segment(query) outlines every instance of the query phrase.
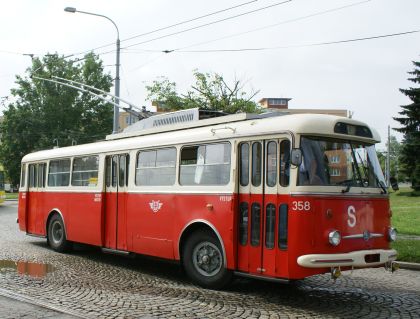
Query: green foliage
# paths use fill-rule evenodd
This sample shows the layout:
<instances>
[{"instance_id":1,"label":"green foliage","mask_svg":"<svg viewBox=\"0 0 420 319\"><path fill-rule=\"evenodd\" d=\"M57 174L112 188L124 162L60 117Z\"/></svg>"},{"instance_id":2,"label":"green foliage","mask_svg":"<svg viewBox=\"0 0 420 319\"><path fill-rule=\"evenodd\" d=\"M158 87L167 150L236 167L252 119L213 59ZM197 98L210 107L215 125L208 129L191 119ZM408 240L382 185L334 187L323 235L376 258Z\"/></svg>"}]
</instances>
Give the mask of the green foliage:
<instances>
[{"instance_id":1,"label":"green foliage","mask_svg":"<svg viewBox=\"0 0 420 319\"><path fill-rule=\"evenodd\" d=\"M110 75L104 73L102 62L94 54L88 54L82 62L67 60L61 56L55 55L47 55L41 60L37 58L33 59L32 66L28 68L25 76L16 76L17 87L11 90L14 102L8 105L8 109L4 113L4 118L0 128L2 136L2 144L0 148L0 159L5 167L12 184L19 184L20 162L24 155L33 151L52 148L58 140L59 147L71 145L74 141L78 144L90 142L103 138L112 131L113 108L111 104L101 101L88 94L57 84L37 79L32 77L50 78L52 75L84 83L108 92L113 83Z\"/></svg>"},{"instance_id":2,"label":"green foliage","mask_svg":"<svg viewBox=\"0 0 420 319\"><path fill-rule=\"evenodd\" d=\"M395 136L391 135L390 138L390 176L398 179L398 181L406 181L408 178L404 171L403 172L400 168L402 145ZM386 159L388 148L388 141L386 144L386 150L377 152L378 158L381 165L382 171L385 172L386 164Z\"/></svg>"},{"instance_id":3,"label":"green foliage","mask_svg":"<svg viewBox=\"0 0 420 319\"><path fill-rule=\"evenodd\" d=\"M151 86L146 86L148 93L147 99L157 101L165 106L169 110L176 110L194 108L222 111L227 113L246 112L254 113L259 111L259 107L252 99L258 92L253 93L249 96L243 90L243 83L239 80L235 80L233 85L229 86L225 81L222 76L216 73L203 73L194 71L195 83L187 93L179 95L176 89L176 83L170 81L164 77L159 80L155 80Z\"/></svg>"},{"instance_id":4,"label":"green foliage","mask_svg":"<svg viewBox=\"0 0 420 319\"><path fill-rule=\"evenodd\" d=\"M398 233L405 234L415 235L420 236L420 214L418 213L418 209L420 206L420 193L413 190L409 188L401 188L400 191L390 193L390 200L391 208L393 213L392 220L392 225L398 229Z\"/></svg>"},{"instance_id":5,"label":"green foliage","mask_svg":"<svg viewBox=\"0 0 420 319\"><path fill-rule=\"evenodd\" d=\"M401 89L399 90L408 97L413 102L409 105L401 106L402 110L398 113L402 116L393 118L400 122L403 127L396 129L404 134L403 146L401 152L401 157L402 169L410 178L414 189L420 192L420 87L417 88ZM408 79L416 84L420 84L420 62L413 62L414 66L414 71L408 73L413 76Z\"/></svg>"}]
</instances>

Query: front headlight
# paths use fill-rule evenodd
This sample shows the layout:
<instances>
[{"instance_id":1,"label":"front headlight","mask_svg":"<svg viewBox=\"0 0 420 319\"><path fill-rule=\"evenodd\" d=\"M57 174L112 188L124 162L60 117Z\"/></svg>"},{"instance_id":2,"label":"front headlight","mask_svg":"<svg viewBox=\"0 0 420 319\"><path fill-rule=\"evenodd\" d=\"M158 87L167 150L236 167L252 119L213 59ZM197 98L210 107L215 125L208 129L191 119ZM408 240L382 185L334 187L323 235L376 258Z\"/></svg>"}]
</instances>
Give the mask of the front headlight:
<instances>
[{"instance_id":1,"label":"front headlight","mask_svg":"<svg viewBox=\"0 0 420 319\"><path fill-rule=\"evenodd\" d=\"M335 230L333 231L331 231L328 236L329 243L334 246L336 246L340 244L341 240L341 235L339 231Z\"/></svg>"},{"instance_id":2,"label":"front headlight","mask_svg":"<svg viewBox=\"0 0 420 319\"><path fill-rule=\"evenodd\" d=\"M388 232L388 240L391 241L395 241L397 238L397 230L395 228L391 227L389 227Z\"/></svg>"}]
</instances>

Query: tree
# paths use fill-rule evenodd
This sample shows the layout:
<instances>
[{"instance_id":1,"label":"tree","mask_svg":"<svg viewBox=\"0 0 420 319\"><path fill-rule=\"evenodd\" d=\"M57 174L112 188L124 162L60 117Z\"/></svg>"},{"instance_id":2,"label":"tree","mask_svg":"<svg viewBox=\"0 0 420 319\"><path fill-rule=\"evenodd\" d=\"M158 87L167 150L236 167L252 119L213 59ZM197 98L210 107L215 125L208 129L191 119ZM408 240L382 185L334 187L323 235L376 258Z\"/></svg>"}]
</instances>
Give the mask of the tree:
<instances>
[{"instance_id":1,"label":"tree","mask_svg":"<svg viewBox=\"0 0 420 319\"><path fill-rule=\"evenodd\" d=\"M33 76L44 78L49 78L53 75L87 84L108 92L112 85L112 79L110 75L104 73L102 62L93 54L86 55L82 62L67 60L56 54L45 56L42 60L34 57L31 67L27 69L25 76L16 76L17 87L11 90L14 102L10 103L4 114L4 118L0 128L2 136L2 143L0 147L0 158L7 172L12 184L19 184L20 162L24 155L33 151L52 148L57 142L61 146L91 142L103 138L112 131L113 108L111 104L102 101L88 94L57 84L37 79Z\"/></svg>"},{"instance_id":2,"label":"tree","mask_svg":"<svg viewBox=\"0 0 420 319\"><path fill-rule=\"evenodd\" d=\"M408 89L399 89L402 93L409 97L412 103L401 107L403 109L399 113L401 117L394 117L394 119L401 123L402 127L397 129L397 131L402 132L404 136L403 144L401 152L401 157L402 169L411 179L412 186L416 191L420 190L420 87L411 87ZM414 66L414 70L408 73L413 76L407 79L416 84L420 84L420 62L413 62Z\"/></svg>"},{"instance_id":3,"label":"tree","mask_svg":"<svg viewBox=\"0 0 420 319\"><path fill-rule=\"evenodd\" d=\"M390 176L396 178L400 181L404 181L407 180L407 175L400 170L401 160L401 153L402 145L395 136L391 135L390 138ZM386 165L386 160L388 149L388 141L386 144L386 150L377 152L378 158L382 169L385 173Z\"/></svg>"},{"instance_id":4,"label":"tree","mask_svg":"<svg viewBox=\"0 0 420 319\"><path fill-rule=\"evenodd\" d=\"M233 85L229 86L221 75L214 73L205 73L194 71L195 83L187 93L178 95L175 82L170 82L167 78L163 77L159 80L155 80L151 86L146 86L148 93L147 99L157 101L163 104L168 110L177 110L193 108L222 111L227 113L246 112L259 112L259 107L252 99L259 92L255 92L248 96L246 92L243 91L244 85L240 80L235 80Z\"/></svg>"}]
</instances>

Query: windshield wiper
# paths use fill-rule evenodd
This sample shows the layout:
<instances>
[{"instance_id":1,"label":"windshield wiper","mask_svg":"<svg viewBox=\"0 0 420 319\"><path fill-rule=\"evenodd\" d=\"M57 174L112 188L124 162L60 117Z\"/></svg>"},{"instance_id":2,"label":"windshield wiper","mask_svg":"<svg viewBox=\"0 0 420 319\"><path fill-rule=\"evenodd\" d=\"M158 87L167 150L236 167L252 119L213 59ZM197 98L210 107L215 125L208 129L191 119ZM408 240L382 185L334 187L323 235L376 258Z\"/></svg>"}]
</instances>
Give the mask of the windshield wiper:
<instances>
[{"instance_id":1,"label":"windshield wiper","mask_svg":"<svg viewBox=\"0 0 420 319\"><path fill-rule=\"evenodd\" d=\"M342 193L346 193L350 191L351 186L352 185L348 184L345 189L341 190Z\"/></svg>"}]
</instances>

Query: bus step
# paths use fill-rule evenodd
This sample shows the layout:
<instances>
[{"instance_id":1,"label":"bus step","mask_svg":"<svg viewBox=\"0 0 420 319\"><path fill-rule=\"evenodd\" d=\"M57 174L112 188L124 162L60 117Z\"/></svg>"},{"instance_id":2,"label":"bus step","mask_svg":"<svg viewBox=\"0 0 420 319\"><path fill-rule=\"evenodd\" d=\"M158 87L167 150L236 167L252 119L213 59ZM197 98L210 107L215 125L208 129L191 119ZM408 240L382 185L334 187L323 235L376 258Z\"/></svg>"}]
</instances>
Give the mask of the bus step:
<instances>
[{"instance_id":1,"label":"bus step","mask_svg":"<svg viewBox=\"0 0 420 319\"><path fill-rule=\"evenodd\" d=\"M126 251L119 250L107 248L101 248L102 252L112 254L125 256L129 256L130 254L130 252Z\"/></svg>"}]
</instances>

